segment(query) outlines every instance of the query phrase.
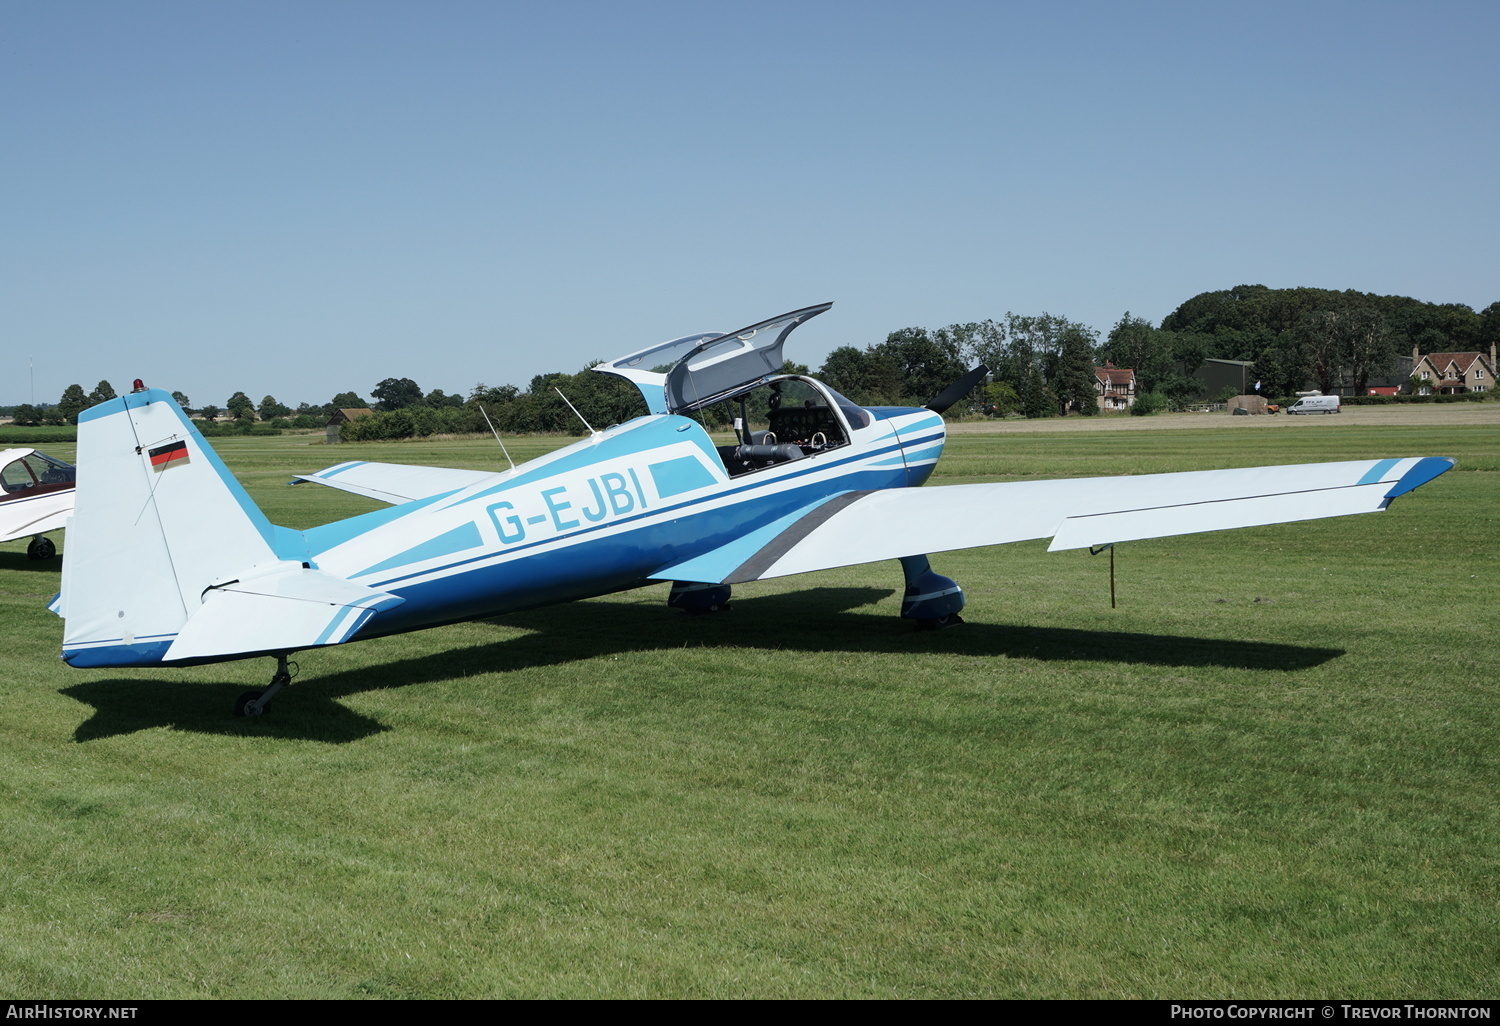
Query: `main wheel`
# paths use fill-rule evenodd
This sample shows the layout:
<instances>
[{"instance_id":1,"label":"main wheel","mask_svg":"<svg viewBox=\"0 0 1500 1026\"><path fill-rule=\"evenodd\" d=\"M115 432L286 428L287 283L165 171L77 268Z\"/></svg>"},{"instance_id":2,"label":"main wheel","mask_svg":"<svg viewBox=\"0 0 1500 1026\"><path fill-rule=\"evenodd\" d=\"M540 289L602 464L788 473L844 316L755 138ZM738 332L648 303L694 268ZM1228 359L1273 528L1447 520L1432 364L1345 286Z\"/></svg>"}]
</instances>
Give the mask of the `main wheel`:
<instances>
[{"instance_id":1,"label":"main wheel","mask_svg":"<svg viewBox=\"0 0 1500 1026\"><path fill-rule=\"evenodd\" d=\"M915 620L918 631L933 631L945 629L965 622L958 613L952 613L939 618Z\"/></svg>"},{"instance_id":2,"label":"main wheel","mask_svg":"<svg viewBox=\"0 0 1500 1026\"><path fill-rule=\"evenodd\" d=\"M234 708L235 715L241 717L261 715L266 711L266 707L252 704L258 701L264 693L262 690L251 690L243 693L237 698Z\"/></svg>"},{"instance_id":3,"label":"main wheel","mask_svg":"<svg viewBox=\"0 0 1500 1026\"><path fill-rule=\"evenodd\" d=\"M49 538L43 537L32 538L28 547L27 554L29 559L38 561L52 559L56 554L56 546Z\"/></svg>"}]
</instances>

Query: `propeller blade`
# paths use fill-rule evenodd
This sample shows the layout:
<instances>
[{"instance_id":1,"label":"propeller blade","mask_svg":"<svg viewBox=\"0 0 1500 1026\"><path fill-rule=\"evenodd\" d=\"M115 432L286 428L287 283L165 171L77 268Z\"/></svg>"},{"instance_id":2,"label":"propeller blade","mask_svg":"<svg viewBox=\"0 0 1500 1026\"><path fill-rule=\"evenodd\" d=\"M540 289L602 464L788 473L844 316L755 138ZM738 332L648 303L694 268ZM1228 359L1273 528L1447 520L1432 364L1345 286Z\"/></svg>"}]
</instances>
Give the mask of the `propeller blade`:
<instances>
[{"instance_id":1,"label":"propeller blade","mask_svg":"<svg viewBox=\"0 0 1500 1026\"><path fill-rule=\"evenodd\" d=\"M950 385L925 406L929 410L941 414L961 399L989 374L989 370L985 365L981 364Z\"/></svg>"}]
</instances>

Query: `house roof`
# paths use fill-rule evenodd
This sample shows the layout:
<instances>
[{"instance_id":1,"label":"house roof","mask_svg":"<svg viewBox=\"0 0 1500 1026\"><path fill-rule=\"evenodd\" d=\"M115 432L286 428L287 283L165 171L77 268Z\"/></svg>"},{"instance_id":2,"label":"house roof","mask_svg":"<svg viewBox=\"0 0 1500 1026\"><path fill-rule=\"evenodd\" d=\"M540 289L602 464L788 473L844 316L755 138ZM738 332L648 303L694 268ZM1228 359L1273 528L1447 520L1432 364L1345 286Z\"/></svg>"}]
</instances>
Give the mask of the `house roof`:
<instances>
[{"instance_id":1,"label":"house roof","mask_svg":"<svg viewBox=\"0 0 1500 1026\"><path fill-rule=\"evenodd\" d=\"M1489 362L1481 352L1444 352L1421 354L1418 362L1427 362L1435 370L1441 373L1446 372L1451 364L1460 375L1467 374L1476 359L1482 360L1486 366Z\"/></svg>"},{"instance_id":2,"label":"house roof","mask_svg":"<svg viewBox=\"0 0 1500 1026\"><path fill-rule=\"evenodd\" d=\"M1135 374L1133 368L1094 367L1096 378L1107 386L1114 385L1128 385L1134 380Z\"/></svg>"}]
</instances>

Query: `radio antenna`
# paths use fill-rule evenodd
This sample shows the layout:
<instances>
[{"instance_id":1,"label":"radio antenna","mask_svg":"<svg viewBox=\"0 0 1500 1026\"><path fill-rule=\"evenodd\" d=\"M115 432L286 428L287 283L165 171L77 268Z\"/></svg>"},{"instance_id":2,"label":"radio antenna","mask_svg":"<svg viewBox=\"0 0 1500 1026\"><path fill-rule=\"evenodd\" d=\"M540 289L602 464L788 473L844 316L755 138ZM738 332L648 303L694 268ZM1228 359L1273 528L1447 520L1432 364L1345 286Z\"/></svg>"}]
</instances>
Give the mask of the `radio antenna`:
<instances>
[{"instance_id":1,"label":"radio antenna","mask_svg":"<svg viewBox=\"0 0 1500 1026\"><path fill-rule=\"evenodd\" d=\"M560 389L555 386L553 388L588 430L592 436L598 436L600 433L593 428Z\"/></svg>"},{"instance_id":2,"label":"radio antenna","mask_svg":"<svg viewBox=\"0 0 1500 1026\"><path fill-rule=\"evenodd\" d=\"M510 456L497 430L489 417L487 412L482 404L477 404L479 407L483 416L500 446L509 464L512 471L516 470L513 460Z\"/></svg>"}]
</instances>

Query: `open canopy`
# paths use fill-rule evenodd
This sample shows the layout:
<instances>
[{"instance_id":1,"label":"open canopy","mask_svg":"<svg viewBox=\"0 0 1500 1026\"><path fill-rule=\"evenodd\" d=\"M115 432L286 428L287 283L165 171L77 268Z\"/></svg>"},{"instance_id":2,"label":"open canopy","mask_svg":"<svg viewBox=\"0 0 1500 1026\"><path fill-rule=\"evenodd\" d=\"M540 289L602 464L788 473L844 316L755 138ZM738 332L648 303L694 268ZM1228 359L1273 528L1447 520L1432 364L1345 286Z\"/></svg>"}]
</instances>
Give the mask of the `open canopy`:
<instances>
[{"instance_id":1,"label":"open canopy","mask_svg":"<svg viewBox=\"0 0 1500 1026\"><path fill-rule=\"evenodd\" d=\"M652 413L685 413L713 403L779 372L784 363L782 348L789 333L800 324L832 307L830 302L794 311L727 333L702 333L671 340L596 366L595 370L622 376L638 385Z\"/></svg>"}]
</instances>

